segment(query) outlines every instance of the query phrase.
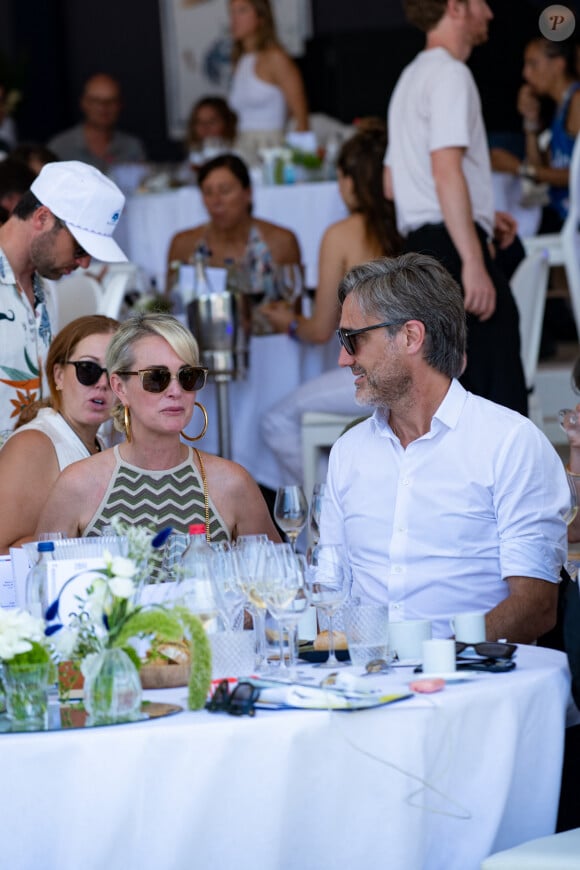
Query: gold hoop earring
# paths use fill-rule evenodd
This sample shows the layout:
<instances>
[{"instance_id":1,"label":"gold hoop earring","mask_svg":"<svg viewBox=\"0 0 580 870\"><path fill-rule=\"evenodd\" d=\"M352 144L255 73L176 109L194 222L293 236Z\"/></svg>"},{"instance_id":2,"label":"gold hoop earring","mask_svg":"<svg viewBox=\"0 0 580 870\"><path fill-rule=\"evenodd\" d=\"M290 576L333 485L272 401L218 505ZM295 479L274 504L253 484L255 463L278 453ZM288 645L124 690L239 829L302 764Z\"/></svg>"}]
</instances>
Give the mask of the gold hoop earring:
<instances>
[{"instance_id":1,"label":"gold hoop earring","mask_svg":"<svg viewBox=\"0 0 580 870\"><path fill-rule=\"evenodd\" d=\"M127 443L131 443L132 439L131 419L130 414L130 410L128 406L124 406L124 425Z\"/></svg>"},{"instance_id":2,"label":"gold hoop earring","mask_svg":"<svg viewBox=\"0 0 580 870\"><path fill-rule=\"evenodd\" d=\"M195 402L194 405L199 408L200 408L204 417L204 424L202 430L198 436L194 437L188 436L185 432L181 431L181 435L186 441L190 442L194 442L200 440L205 434L207 430L208 426L208 416L207 412L205 408L202 403Z\"/></svg>"}]
</instances>

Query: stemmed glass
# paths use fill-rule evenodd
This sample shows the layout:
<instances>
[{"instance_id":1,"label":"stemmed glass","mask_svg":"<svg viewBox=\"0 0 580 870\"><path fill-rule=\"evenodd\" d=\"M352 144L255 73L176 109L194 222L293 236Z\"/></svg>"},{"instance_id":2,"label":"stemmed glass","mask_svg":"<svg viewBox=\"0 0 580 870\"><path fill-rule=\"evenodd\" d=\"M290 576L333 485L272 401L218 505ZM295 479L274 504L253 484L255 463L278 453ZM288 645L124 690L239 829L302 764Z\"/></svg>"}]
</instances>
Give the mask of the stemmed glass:
<instances>
[{"instance_id":1,"label":"stemmed glass","mask_svg":"<svg viewBox=\"0 0 580 870\"><path fill-rule=\"evenodd\" d=\"M247 569L240 552L230 546L229 542L220 542L211 545L214 552L212 567L213 580L217 593L218 602L227 630L232 631L240 615L245 599L245 592L247 576Z\"/></svg>"},{"instance_id":2,"label":"stemmed glass","mask_svg":"<svg viewBox=\"0 0 580 870\"><path fill-rule=\"evenodd\" d=\"M274 517L278 525L282 529L292 546L294 551L296 547L296 540L306 524L308 513L308 504L301 486L293 485L278 488L276 495L274 507Z\"/></svg>"},{"instance_id":3,"label":"stemmed glass","mask_svg":"<svg viewBox=\"0 0 580 870\"><path fill-rule=\"evenodd\" d=\"M338 661L335 654L335 648L333 618L346 600L350 592L351 584L351 570L343 547L338 545L319 545L313 549L310 563L307 568L306 581L310 602L319 610L326 614L328 622L329 656L326 662L321 663L318 667L334 669L346 665Z\"/></svg>"},{"instance_id":4,"label":"stemmed glass","mask_svg":"<svg viewBox=\"0 0 580 870\"><path fill-rule=\"evenodd\" d=\"M264 573L263 596L269 611L278 623L279 652L279 667L275 670L279 678L292 678L295 671L295 627L308 606L304 577L304 558L295 553L290 544L269 544L264 553L265 566ZM286 664L286 651L284 645L284 629L286 629L288 640L288 664Z\"/></svg>"},{"instance_id":5,"label":"stemmed glass","mask_svg":"<svg viewBox=\"0 0 580 870\"><path fill-rule=\"evenodd\" d=\"M279 297L288 303L289 306L293 308L298 298L302 295L304 283L302 266L297 263L278 265L275 271L275 278L276 290Z\"/></svg>"},{"instance_id":6,"label":"stemmed glass","mask_svg":"<svg viewBox=\"0 0 580 870\"><path fill-rule=\"evenodd\" d=\"M242 559L241 586L252 612L256 637L258 667L267 666L267 649L265 629L265 617L266 605L261 591L262 587L261 576L263 570L262 559L262 551L269 542L267 535L263 534L240 536L236 542L236 548Z\"/></svg>"}]
</instances>

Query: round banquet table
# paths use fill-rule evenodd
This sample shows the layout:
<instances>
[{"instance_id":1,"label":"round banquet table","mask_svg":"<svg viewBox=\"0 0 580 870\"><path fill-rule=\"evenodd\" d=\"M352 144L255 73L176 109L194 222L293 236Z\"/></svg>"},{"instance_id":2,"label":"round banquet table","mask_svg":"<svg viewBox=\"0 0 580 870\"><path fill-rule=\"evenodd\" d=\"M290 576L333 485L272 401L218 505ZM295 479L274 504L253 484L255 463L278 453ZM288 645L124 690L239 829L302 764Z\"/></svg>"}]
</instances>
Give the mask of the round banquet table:
<instances>
[{"instance_id":1,"label":"round banquet table","mask_svg":"<svg viewBox=\"0 0 580 870\"><path fill-rule=\"evenodd\" d=\"M449 685L439 694L414 697L386 707L348 713L304 710L258 711L254 718L186 712L153 721L73 731L30 734L0 734L0 768L4 785L0 793L1 866L21 870L129 870L178 870L193 867L319 870L323 867L383 867L392 870L477 870L487 854L553 832L557 811L566 709L569 696L569 674L564 654L534 647L519 647L516 671L504 674L473 674L470 681ZM411 670L400 667L388 675L369 678L395 690L407 686ZM150 699L185 703L186 689L146 693Z\"/></svg>"}]
</instances>

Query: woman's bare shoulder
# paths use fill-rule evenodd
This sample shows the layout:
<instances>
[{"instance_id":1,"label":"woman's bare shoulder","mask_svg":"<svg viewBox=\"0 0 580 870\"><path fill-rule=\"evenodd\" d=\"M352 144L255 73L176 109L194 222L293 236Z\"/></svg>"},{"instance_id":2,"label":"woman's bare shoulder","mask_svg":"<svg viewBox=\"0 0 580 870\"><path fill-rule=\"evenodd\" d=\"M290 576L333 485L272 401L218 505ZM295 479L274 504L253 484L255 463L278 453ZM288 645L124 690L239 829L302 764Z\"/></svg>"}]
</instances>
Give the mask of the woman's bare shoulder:
<instances>
[{"instance_id":1,"label":"woman's bare shoulder","mask_svg":"<svg viewBox=\"0 0 580 870\"><path fill-rule=\"evenodd\" d=\"M289 229L265 220L256 218L254 221L263 239L270 249L275 261L280 262L297 262L297 258L299 254L299 244L296 235Z\"/></svg>"},{"instance_id":2,"label":"woman's bare shoulder","mask_svg":"<svg viewBox=\"0 0 580 870\"><path fill-rule=\"evenodd\" d=\"M177 259L185 261L190 257L197 243L202 236L205 229L205 225L198 225L200 226L181 231L173 236L170 244L169 255L169 260Z\"/></svg>"},{"instance_id":3,"label":"woman's bare shoulder","mask_svg":"<svg viewBox=\"0 0 580 870\"><path fill-rule=\"evenodd\" d=\"M88 494L93 487L101 489L106 486L113 472L116 462L113 447L99 453L73 463L66 467L61 473L58 483L63 487L78 495Z\"/></svg>"}]
</instances>

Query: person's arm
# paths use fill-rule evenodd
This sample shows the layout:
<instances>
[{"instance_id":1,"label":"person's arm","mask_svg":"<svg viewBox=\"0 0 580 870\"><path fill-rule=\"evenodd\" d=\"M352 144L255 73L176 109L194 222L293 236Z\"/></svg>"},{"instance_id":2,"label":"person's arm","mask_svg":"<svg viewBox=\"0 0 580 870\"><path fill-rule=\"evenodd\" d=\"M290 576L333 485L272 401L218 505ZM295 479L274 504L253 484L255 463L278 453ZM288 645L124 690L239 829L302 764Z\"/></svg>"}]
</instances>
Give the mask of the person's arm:
<instances>
[{"instance_id":1,"label":"person's arm","mask_svg":"<svg viewBox=\"0 0 580 870\"><path fill-rule=\"evenodd\" d=\"M81 510L88 507L87 493L96 491L98 485L102 486L102 481L92 480L82 471L77 470L79 465L86 468L86 464L92 460L86 459L68 466L60 475L50 490L46 501L40 513L35 533L49 532L62 531L65 537L76 537L81 536Z\"/></svg>"},{"instance_id":2,"label":"person's arm","mask_svg":"<svg viewBox=\"0 0 580 870\"><path fill-rule=\"evenodd\" d=\"M34 540L34 534L39 516L52 485L56 480L60 471L55 450L48 436L38 431L28 430L18 433L8 440L0 451L0 479L2 483L0 490L0 553L7 554L10 546L18 546L25 541Z\"/></svg>"},{"instance_id":3,"label":"person's arm","mask_svg":"<svg viewBox=\"0 0 580 870\"><path fill-rule=\"evenodd\" d=\"M569 444L569 459L567 469L569 472L569 479L575 487L577 502L580 506L580 423L572 426L565 421L565 430ZM568 540L575 543L580 541L580 511L578 511L574 519L568 526ZM575 408L573 413L577 416L580 415L580 404Z\"/></svg>"},{"instance_id":4,"label":"person's arm","mask_svg":"<svg viewBox=\"0 0 580 870\"><path fill-rule=\"evenodd\" d=\"M385 164L383 168L383 193L386 200L394 201L394 193L392 177L392 173L389 165Z\"/></svg>"},{"instance_id":5,"label":"person's arm","mask_svg":"<svg viewBox=\"0 0 580 870\"><path fill-rule=\"evenodd\" d=\"M258 486L250 474L239 464L211 454L203 453L203 460L207 477L208 487L217 509L230 530L231 535L234 540L242 535L267 534L270 540L280 543L280 538L269 512L266 503Z\"/></svg>"},{"instance_id":6,"label":"person's arm","mask_svg":"<svg viewBox=\"0 0 580 870\"><path fill-rule=\"evenodd\" d=\"M196 227L198 228L183 231L174 235L171 240L167 257L167 271L165 292L168 296L172 289L172 283L175 277L175 274L171 264L175 262L183 263L187 263L193 253L203 229L203 227Z\"/></svg>"},{"instance_id":7,"label":"person's arm","mask_svg":"<svg viewBox=\"0 0 580 870\"><path fill-rule=\"evenodd\" d=\"M270 65L273 77L273 83L283 91L289 110L290 116L294 118L296 131L305 131L309 129L308 105L303 82L299 69L287 54L282 49L271 52Z\"/></svg>"},{"instance_id":8,"label":"person's arm","mask_svg":"<svg viewBox=\"0 0 580 870\"><path fill-rule=\"evenodd\" d=\"M494 222L494 240L501 249L509 247L514 241L517 233L518 225L516 220L508 212L496 211Z\"/></svg>"},{"instance_id":9,"label":"person's arm","mask_svg":"<svg viewBox=\"0 0 580 870\"><path fill-rule=\"evenodd\" d=\"M432 151L431 156L431 165L436 190L446 227L462 261L462 282L464 294L464 303L466 311L475 315L481 320L488 320L495 310L496 300L496 292L485 266L479 240L475 228L469 193L462 167L462 162L464 151L463 147L448 147Z\"/></svg>"},{"instance_id":10,"label":"person's arm","mask_svg":"<svg viewBox=\"0 0 580 870\"><path fill-rule=\"evenodd\" d=\"M278 332L286 332L292 322L296 321L295 337L302 341L321 343L328 341L337 325L339 317L337 290L338 285L345 272L345 262L343 256L343 247L340 241L340 232L335 224L328 228L323 237L319 253L319 278L316 292L314 312L311 318L299 317L284 303L273 303L263 306L261 310Z\"/></svg>"},{"instance_id":11,"label":"person's arm","mask_svg":"<svg viewBox=\"0 0 580 870\"><path fill-rule=\"evenodd\" d=\"M538 137L541 131L539 112L539 104L534 108L534 97L527 92L530 86L524 85L520 91L520 96L518 100L518 108L524 119L524 128L526 139L526 154L525 161L519 163L516 173L526 175L536 182L545 183L553 187L567 187L569 183L569 169L550 166L550 153L541 149ZM580 131L580 92L576 91L571 98L566 120L566 129L571 136L576 137Z\"/></svg>"},{"instance_id":12,"label":"person's arm","mask_svg":"<svg viewBox=\"0 0 580 870\"><path fill-rule=\"evenodd\" d=\"M486 614L486 636L489 641L504 639L516 643L530 643L553 628L556 623L557 613L558 583L527 577L507 577L506 581L509 587L509 596Z\"/></svg>"}]
</instances>

